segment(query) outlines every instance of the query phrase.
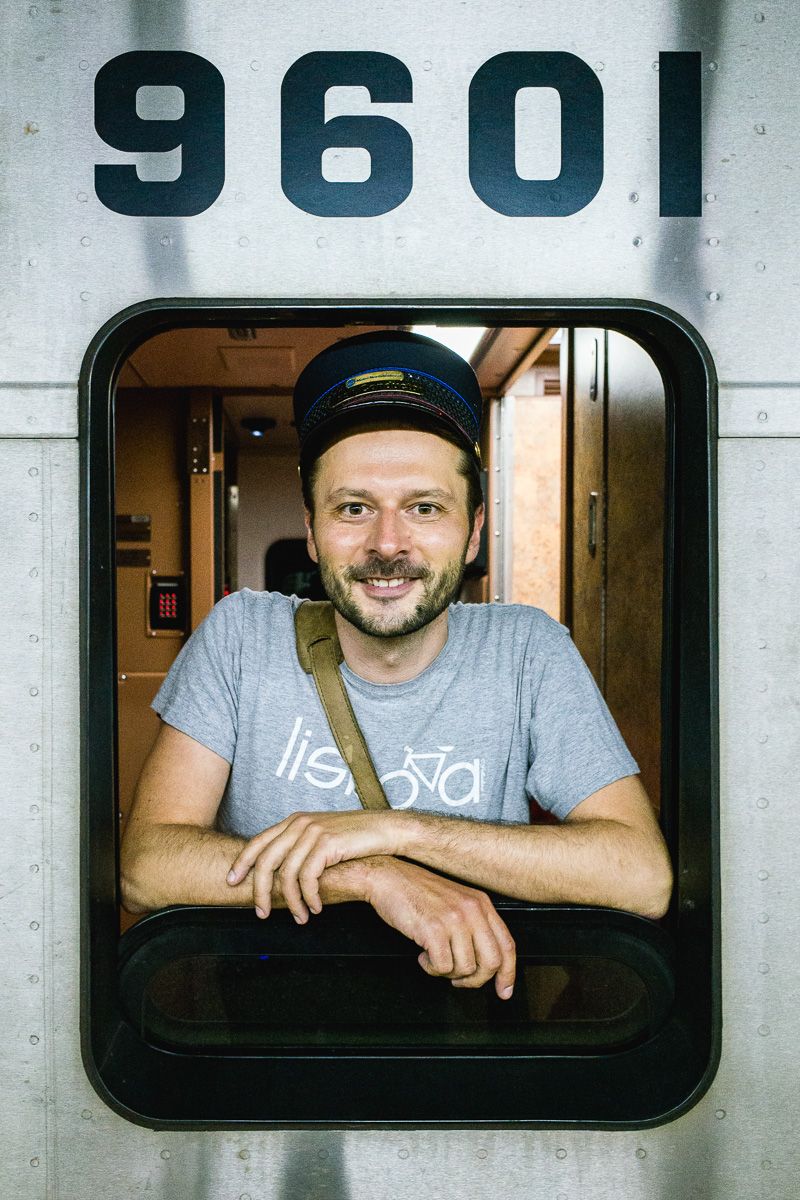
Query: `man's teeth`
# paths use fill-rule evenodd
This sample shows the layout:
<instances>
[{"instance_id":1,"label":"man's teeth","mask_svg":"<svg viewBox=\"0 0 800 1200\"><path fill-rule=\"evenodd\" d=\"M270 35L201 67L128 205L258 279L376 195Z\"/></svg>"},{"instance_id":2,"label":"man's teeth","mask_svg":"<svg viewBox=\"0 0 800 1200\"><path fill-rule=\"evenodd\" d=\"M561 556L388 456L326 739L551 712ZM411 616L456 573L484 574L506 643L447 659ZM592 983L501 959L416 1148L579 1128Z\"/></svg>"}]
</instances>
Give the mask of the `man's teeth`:
<instances>
[{"instance_id":1,"label":"man's teeth","mask_svg":"<svg viewBox=\"0 0 800 1200\"><path fill-rule=\"evenodd\" d=\"M365 582L370 586L385 588L395 588L409 582L408 578L402 577L398 578L388 579L379 578L367 579Z\"/></svg>"}]
</instances>

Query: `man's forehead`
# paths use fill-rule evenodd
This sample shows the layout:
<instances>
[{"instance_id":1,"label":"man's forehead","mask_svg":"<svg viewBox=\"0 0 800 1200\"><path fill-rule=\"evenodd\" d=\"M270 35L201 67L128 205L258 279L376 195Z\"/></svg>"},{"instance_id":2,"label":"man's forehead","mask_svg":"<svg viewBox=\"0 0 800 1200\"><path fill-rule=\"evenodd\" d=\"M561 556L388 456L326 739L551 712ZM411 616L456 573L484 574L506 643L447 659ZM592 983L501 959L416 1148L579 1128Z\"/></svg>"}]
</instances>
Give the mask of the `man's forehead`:
<instances>
[{"instance_id":1,"label":"man's forehead","mask_svg":"<svg viewBox=\"0 0 800 1200\"><path fill-rule=\"evenodd\" d=\"M326 449L320 458L321 473L329 486L334 487L350 482L353 475L365 476L375 480L384 480L388 483L400 478L416 482L416 486L450 486L458 474L461 451L447 440L427 431L400 429L359 431L341 439Z\"/></svg>"}]
</instances>

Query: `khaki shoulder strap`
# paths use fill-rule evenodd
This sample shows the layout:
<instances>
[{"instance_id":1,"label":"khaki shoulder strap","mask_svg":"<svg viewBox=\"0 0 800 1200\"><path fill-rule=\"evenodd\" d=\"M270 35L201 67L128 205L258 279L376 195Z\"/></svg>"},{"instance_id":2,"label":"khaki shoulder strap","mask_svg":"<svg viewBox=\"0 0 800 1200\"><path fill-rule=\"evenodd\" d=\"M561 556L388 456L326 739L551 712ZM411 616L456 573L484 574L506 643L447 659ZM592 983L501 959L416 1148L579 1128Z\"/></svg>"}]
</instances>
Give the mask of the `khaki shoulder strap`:
<instances>
[{"instance_id":1,"label":"khaki shoulder strap","mask_svg":"<svg viewBox=\"0 0 800 1200\"><path fill-rule=\"evenodd\" d=\"M343 657L336 629L333 605L326 601L304 601L295 611L296 648L300 664L307 673L312 674L327 718L341 755L351 771L362 807L369 810L384 809L390 807L376 772L366 743L353 711L338 668Z\"/></svg>"}]
</instances>

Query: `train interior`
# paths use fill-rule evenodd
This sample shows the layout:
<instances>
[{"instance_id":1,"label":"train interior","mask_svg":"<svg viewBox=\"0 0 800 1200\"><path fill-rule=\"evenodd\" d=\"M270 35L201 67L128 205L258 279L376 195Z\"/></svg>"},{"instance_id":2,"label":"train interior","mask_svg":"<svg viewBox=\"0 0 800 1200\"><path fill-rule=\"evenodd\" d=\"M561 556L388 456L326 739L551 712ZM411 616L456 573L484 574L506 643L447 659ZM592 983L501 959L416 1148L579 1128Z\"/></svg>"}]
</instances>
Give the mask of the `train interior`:
<instances>
[{"instance_id":1,"label":"train interior","mask_svg":"<svg viewBox=\"0 0 800 1200\"><path fill-rule=\"evenodd\" d=\"M472 362L486 400L482 453L487 520L481 554L463 581L462 601L535 604L569 628L638 763L655 809L662 803L662 652L667 416L664 381L652 358L630 337L605 328L473 327L454 325L412 327L446 342ZM141 767L159 727L149 704L184 642L219 598L242 587L318 597L318 576L307 554L291 403L293 382L308 360L333 341L376 326L229 325L171 329L153 336L131 352L118 375L115 400L115 472L119 819L124 823ZM529 1021L545 1040L558 1020L593 1043L605 1026L623 1038L641 998L634 983L593 959L567 965L552 958L531 964L524 1013L514 1019ZM148 1011L170 1026L163 1036L171 1046L201 1026L213 1044L232 1037L229 1004L222 1034L210 997L218 986L198 959L189 980L184 960L161 970L147 996ZM274 1044L277 1025L254 1031L250 1013L244 1042ZM375 1022L400 1028L391 1003L376 1007ZM461 991L459 1002L475 1030L474 998ZM312 1036L337 1040L330 1022ZM531 820L548 819L532 801ZM136 922L122 912L122 932ZM187 1015L188 994L200 1008ZM362 1013L361 1036L369 1033Z\"/></svg>"}]
</instances>

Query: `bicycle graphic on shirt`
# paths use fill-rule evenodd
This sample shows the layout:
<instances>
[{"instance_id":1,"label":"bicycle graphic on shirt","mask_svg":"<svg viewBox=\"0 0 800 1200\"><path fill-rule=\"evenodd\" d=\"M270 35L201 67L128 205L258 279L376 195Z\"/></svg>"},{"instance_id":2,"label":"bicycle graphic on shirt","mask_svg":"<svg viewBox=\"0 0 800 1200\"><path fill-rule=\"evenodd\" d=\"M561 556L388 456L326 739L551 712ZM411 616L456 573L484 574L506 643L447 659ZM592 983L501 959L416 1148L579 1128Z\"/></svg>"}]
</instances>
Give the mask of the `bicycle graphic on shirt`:
<instances>
[{"instance_id":1,"label":"bicycle graphic on shirt","mask_svg":"<svg viewBox=\"0 0 800 1200\"><path fill-rule=\"evenodd\" d=\"M413 807L419 796L421 785L448 806L459 807L472 803L479 803L481 799L482 763L479 757L469 761L458 761L445 766L448 755L454 750L454 746L440 746L434 752L415 752L411 746L404 746L405 757L401 768L384 774L380 779L392 807L397 810ZM387 787L392 781L402 781L408 784L408 794L402 795L402 788Z\"/></svg>"}]
</instances>

